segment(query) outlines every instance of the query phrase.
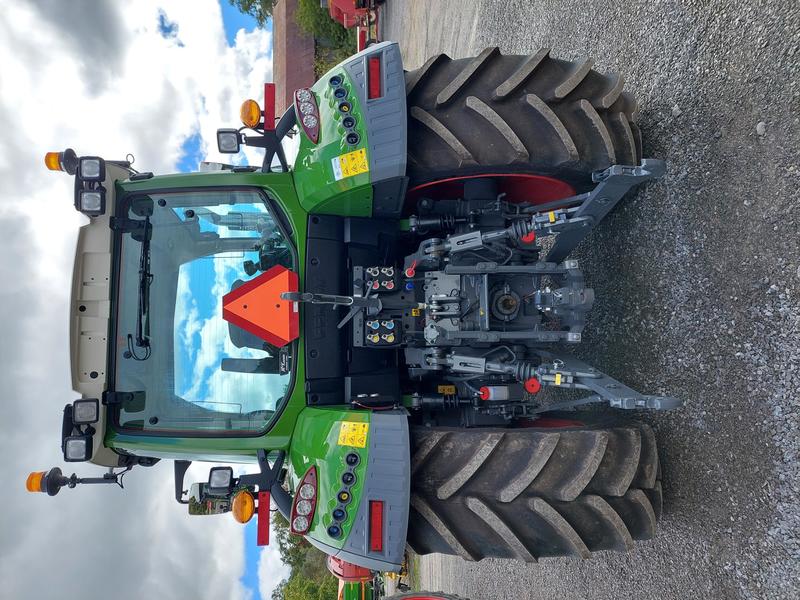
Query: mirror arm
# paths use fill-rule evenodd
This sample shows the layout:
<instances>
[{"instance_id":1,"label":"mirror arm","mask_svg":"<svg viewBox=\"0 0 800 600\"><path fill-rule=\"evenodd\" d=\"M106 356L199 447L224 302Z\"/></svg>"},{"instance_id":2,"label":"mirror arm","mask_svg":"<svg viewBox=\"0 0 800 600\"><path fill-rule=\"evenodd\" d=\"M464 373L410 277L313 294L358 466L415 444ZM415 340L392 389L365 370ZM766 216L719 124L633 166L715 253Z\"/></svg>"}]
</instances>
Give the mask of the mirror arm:
<instances>
[{"instance_id":1,"label":"mirror arm","mask_svg":"<svg viewBox=\"0 0 800 600\"><path fill-rule=\"evenodd\" d=\"M175 496L176 501L180 504L189 504L189 500L184 500L183 496L188 490L183 489L185 475L190 465L192 464L191 461L181 460L176 460L174 463L174 474Z\"/></svg>"}]
</instances>

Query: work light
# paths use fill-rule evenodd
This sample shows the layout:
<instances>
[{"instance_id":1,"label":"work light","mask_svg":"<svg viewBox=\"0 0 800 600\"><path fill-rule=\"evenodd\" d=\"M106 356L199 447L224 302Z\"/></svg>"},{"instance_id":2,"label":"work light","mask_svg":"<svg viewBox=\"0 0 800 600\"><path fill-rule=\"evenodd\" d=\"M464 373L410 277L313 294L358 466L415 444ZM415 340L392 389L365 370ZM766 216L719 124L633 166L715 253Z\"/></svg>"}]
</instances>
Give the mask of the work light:
<instances>
[{"instance_id":1,"label":"work light","mask_svg":"<svg viewBox=\"0 0 800 600\"><path fill-rule=\"evenodd\" d=\"M85 435L69 436L64 439L63 451L64 453L64 460L67 462L79 462L89 460L92 452L92 435Z\"/></svg>"},{"instance_id":2,"label":"work light","mask_svg":"<svg viewBox=\"0 0 800 600\"><path fill-rule=\"evenodd\" d=\"M88 181L101 181L105 179L105 167L104 160L99 157L81 157L79 164L78 176L83 180Z\"/></svg>"},{"instance_id":3,"label":"work light","mask_svg":"<svg viewBox=\"0 0 800 600\"><path fill-rule=\"evenodd\" d=\"M75 425L93 424L99 420L99 403L97 399L81 399L73 402L72 409L72 420Z\"/></svg>"},{"instance_id":4,"label":"work light","mask_svg":"<svg viewBox=\"0 0 800 600\"><path fill-rule=\"evenodd\" d=\"M231 490L233 482L233 469L230 467L215 467L210 470L208 484L208 490L211 495L227 495Z\"/></svg>"},{"instance_id":5,"label":"work light","mask_svg":"<svg viewBox=\"0 0 800 600\"><path fill-rule=\"evenodd\" d=\"M217 129L217 137L218 149L220 153L235 154L239 152L240 146L240 135L237 129Z\"/></svg>"},{"instance_id":6,"label":"work light","mask_svg":"<svg viewBox=\"0 0 800 600\"><path fill-rule=\"evenodd\" d=\"M79 211L90 217L101 216L105 211L105 189L98 187L98 188L87 190L79 190L78 207Z\"/></svg>"}]
</instances>

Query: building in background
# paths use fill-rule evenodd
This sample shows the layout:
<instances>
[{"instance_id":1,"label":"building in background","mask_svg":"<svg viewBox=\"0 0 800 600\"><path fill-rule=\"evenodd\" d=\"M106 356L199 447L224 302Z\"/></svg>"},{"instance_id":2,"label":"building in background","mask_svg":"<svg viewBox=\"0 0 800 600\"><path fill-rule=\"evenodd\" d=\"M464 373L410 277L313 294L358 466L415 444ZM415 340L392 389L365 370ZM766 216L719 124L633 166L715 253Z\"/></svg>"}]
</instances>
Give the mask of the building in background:
<instances>
[{"instance_id":1,"label":"building in background","mask_svg":"<svg viewBox=\"0 0 800 600\"><path fill-rule=\"evenodd\" d=\"M300 29L294 18L298 0L279 0L273 8L273 70L276 87L276 115L280 116L292 103L294 90L303 87L310 87L315 81L315 44L314 37Z\"/></svg>"}]
</instances>

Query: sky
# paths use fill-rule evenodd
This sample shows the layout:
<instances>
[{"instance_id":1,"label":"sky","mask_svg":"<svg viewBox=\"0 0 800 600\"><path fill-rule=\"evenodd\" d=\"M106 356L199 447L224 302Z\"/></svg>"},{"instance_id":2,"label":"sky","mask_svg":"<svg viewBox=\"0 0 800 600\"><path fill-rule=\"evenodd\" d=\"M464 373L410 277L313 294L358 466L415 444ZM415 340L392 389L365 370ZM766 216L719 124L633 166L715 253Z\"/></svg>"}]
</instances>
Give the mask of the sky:
<instances>
[{"instance_id":1,"label":"sky","mask_svg":"<svg viewBox=\"0 0 800 600\"><path fill-rule=\"evenodd\" d=\"M256 548L254 524L243 527L229 516L191 517L173 500L172 463L165 460L151 469L137 468L125 477L126 490L110 486L64 490L55 498L24 492L27 473L64 465L60 449L60 424L62 408L76 397L70 386L68 347L69 286L77 228L86 221L72 206L72 178L45 170L43 154L72 146L79 154L121 159L133 153L138 170L159 173L195 170L201 160L223 160L216 150L215 129L238 125L238 107L243 98L261 98L263 82L272 80L272 31L240 15L223 0L70 0L0 0L0 201L0 376L4 385L0 423L0 479L4 484L4 509L0 515L0 597L18 600L79 598L83 600L161 598L256 600L270 597L272 589L288 573L274 547ZM192 466L186 481L205 480L208 467ZM98 475L98 467L76 464L80 475Z\"/></svg>"}]
</instances>

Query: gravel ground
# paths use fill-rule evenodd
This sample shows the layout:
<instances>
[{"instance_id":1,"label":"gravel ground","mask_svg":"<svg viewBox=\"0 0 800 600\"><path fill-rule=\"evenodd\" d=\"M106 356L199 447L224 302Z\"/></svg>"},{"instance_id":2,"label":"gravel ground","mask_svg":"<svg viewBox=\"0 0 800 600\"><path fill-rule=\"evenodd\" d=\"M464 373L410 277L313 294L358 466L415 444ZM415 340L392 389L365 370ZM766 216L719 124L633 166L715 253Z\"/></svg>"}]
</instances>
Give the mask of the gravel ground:
<instances>
[{"instance_id":1,"label":"gravel ground","mask_svg":"<svg viewBox=\"0 0 800 600\"><path fill-rule=\"evenodd\" d=\"M800 181L800 3L788 1L644 1L440 0L436 2L389 0L383 14L384 38L401 42L407 68L417 68L429 55L443 51L454 57L474 55L486 46L497 45L506 53L529 53L546 46L561 59L592 56L599 71L621 71L639 103L646 155L668 160L669 175L626 201L583 246L579 257L599 298L585 335L583 354L603 369L644 391L685 398L685 408L669 413L640 415L656 428L660 441L665 487L665 512L656 541L639 544L632 554L599 554L587 562L552 558L531 566L509 561L464 562L457 558L435 555L421 558L421 585L473 598L800 598L800 437L800 255L798 185Z\"/></svg>"}]
</instances>

